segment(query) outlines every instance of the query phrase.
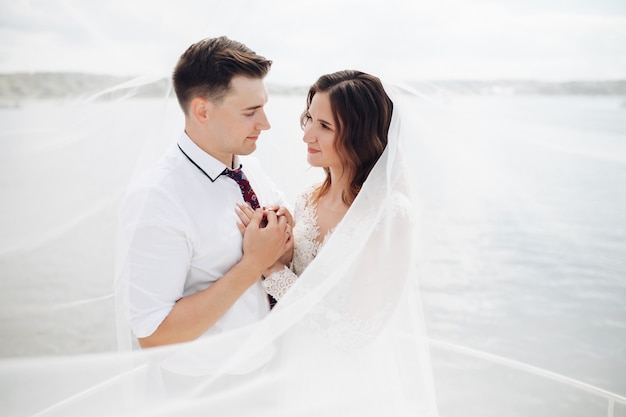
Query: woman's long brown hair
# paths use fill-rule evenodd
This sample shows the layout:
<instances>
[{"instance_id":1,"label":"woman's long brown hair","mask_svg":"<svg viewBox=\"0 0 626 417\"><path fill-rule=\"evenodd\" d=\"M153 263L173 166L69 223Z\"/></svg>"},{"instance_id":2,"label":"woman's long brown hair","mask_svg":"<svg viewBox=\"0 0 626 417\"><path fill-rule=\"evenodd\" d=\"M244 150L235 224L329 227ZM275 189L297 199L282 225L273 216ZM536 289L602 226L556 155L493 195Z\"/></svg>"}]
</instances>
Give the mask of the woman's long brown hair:
<instances>
[{"instance_id":1,"label":"woman's long brown hair","mask_svg":"<svg viewBox=\"0 0 626 417\"><path fill-rule=\"evenodd\" d=\"M393 110L393 103L387 95L381 82L377 77L356 70L345 70L321 76L309 89L306 108L301 117L301 123L303 127L307 120L307 115L315 93L322 92L329 95L332 113L337 123L337 137L334 146L342 161L344 169L343 174L349 176L348 186L342 193L343 202L349 206L353 202L373 167L383 152L388 142L388 133ZM313 197L315 202L329 191L331 183L330 171L325 167L326 177L324 181L316 190Z\"/></svg>"}]
</instances>

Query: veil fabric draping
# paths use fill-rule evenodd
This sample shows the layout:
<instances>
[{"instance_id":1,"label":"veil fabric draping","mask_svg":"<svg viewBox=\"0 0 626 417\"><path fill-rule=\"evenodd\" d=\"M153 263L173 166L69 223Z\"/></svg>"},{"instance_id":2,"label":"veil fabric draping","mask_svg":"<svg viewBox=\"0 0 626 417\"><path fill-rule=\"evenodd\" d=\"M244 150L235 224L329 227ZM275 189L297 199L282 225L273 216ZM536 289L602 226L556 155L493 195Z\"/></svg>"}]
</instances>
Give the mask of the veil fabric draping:
<instances>
[{"instance_id":1,"label":"veil fabric draping","mask_svg":"<svg viewBox=\"0 0 626 417\"><path fill-rule=\"evenodd\" d=\"M556 140L525 146L543 126L528 119L511 131L505 106L486 122L476 108L451 111L444 91L386 86L395 104L389 145L339 227L316 258L266 319L254 325L190 343L148 350L132 349L132 339L121 313L125 289L123 278L111 289L115 215L129 178L156 159L182 126L177 105L170 98L143 103L145 114L157 115L148 131L128 99L149 82L139 80L101 94L108 100L86 99L93 107L61 103L34 109L49 118L50 129L3 133L12 145L1 157L8 178L20 177L23 189L9 189L6 207L17 206L1 222L7 234L0 245L5 286L14 286L0 293L3 347L10 357L0 360L0 411L6 416L147 416L198 415L469 416L626 415L626 399L609 391L620 391L619 379L605 372L614 385L599 390L601 371L586 384L576 383L578 368L568 370L567 363L582 364L581 371L604 366L621 375L620 349L593 346L594 335L623 325L623 302L604 303L594 286L617 289L610 296L620 296L612 272L623 270L623 238L601 246L600 262L589 257L594 248L587 245L603 233L611 236L625 224L624 213L601 201L621 201L615 184L602 181L608 172L615 180L625 179L623 142L597 139L592 154L582 136L561 144ZM600 198L582 199L569 176L553 176L554 156L560 157L558 168L568 174L586 170L580 180ZM281 170L280 157L292 153L269 147L259 156L265 168ZM593 275L581 292L566 286L576 280L575 265ZM614 227L606 232L589 218L599 209ZM600 319L589 312L601 309L595 301L615 306ZM537 273L547 268L556 279L547 280ZM55 345L60 338L77 342L61 348ZM38 193L28 193L44 179L47 185ZM604 164L580 164L588 155ZM296 126L300 107L292 111ZM557 265L549 262L563 253ZM555 281L563 276L565 288Z\"/></svg>"},{"instance_id":2,"label":"veil fabric draping","mask_svg":"<svg viewBox=\"0 0 626 417\"><path fill-rule=\"evenodd\" d=\"M403 142L411 137L400 114L402 105L395 105L388 145L350 209L322 250L267 318L254 325L188 343L155 349L122 351L118 353L28 360L6 363L1 368L4 381L14 381L4 389L11 402L8 409L41 415L259 415L432 416L437 415L434 384L418 283L416 245L419 222ZM124 305L125 283L123 276L115 282L118 302ZM127 330L119 319L122 344L128 346Z\"/></svg>"}]
</instances>

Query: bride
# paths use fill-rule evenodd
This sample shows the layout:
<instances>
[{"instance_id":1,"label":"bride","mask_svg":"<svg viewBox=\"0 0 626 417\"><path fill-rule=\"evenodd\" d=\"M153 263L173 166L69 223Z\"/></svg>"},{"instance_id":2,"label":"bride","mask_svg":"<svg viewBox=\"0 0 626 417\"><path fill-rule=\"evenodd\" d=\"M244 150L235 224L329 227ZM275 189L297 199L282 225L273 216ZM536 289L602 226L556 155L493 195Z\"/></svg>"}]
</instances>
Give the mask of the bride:
<instances>
[{"instance_id":1,"label":"bride","mask_svg":"<svg viewBox=\"0 0 626 417\"><path fill-rule=\"evenodd\" d=\"M293 259L281 259L264 273L263 287L279 302L273 314L281 314L282 310L305 300L311 303L285 339L298 334L288 345L298 347L286 352L282 349L278 363L296 363L294 369L306 369L315 377L307 379L307 391L317 392L325 384L323 402L334 404L328 413L348 407L350 415L436 415L428 350L426 346L416 282L413 233L416 224L410 186L403 164L397 116L394 112L394 104L377 77L358 71L345 70L321 76L309 90L305 110L301 117L309 165L325 169L326 177L321 184L307 189L296 198ZM289 387L290 394L277 402L297 400L303 410L311 393ZM240 230L244 233L254 213L251 207L242 203L236 209L241 221ZM288 385L299 379L287 380Z\"/></svg>"},{"instance_id":2,"label":"bride","mask_svg":"<svg viewBox=\"0 0 626 417\"><path fill-rule=\"evenodd\" d=\"M348 210L373 167L387 145L393 105L379 79L363 72L347 70L321 76L308 92L306 109L300 118L304 133L303 141L307 144L307 161L311 166L324 168L326 179L319 186L309 188L297 198L295 206L295 225L293 232L295 243L293 260L288 259L291 269L280 260L265 272L263 284L269 294L278 300L314 258ZM255 213L249 205L241 204L236 209L241 221L240 228L243 234Z\"/></svg>"}]
</instances>

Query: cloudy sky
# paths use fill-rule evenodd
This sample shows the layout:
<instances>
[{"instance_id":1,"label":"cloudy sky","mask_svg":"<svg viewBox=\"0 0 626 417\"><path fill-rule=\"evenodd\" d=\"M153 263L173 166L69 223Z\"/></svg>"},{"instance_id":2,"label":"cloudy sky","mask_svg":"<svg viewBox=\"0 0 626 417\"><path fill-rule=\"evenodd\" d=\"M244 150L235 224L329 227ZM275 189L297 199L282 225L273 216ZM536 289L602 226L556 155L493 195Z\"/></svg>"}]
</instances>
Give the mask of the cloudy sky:
<instances>
[{"instance_id":1,"label":"cloudy sky","mask_svg":"<svg viewBox=\"0 0 626 417\"><path fill-rule=\"evenodd\" d=\"M258 52L274 60L270 80L285 83L309 83L322 73L345 68L361 69L389 78L428 80L439 79L540 79L545 80L626 79L626 1L622 0L209 0L109 0L95 1L73 0L0 0L0 73L50 71L90 72L123 75L169 75L178 57L188 45L201 38L223 34L243 42Z\"/></svg>"}]
</instances>

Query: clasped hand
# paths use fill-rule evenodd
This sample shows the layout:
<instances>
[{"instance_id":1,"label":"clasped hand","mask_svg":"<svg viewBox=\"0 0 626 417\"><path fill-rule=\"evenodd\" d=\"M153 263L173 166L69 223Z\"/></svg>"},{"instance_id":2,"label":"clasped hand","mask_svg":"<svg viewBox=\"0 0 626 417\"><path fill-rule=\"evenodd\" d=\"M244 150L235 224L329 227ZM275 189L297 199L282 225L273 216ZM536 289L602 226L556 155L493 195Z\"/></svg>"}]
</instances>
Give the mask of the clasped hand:
<instances>
[{"instance_id":1,"label":"clasped hand","mask_svg":"<svg viewBox=\"0 0 626 417\"><path fill-rule=\"evenodd\" d=\"M235 208L240 220L237 225L243 236L243 248L244 256L255 256L255 258L263 268L263 276L267 276L289 264L293 253L293 239L292 235L293 219L288 209L276 206L253 210L248 204L240 203Z\"/></svg>"}]
</instances>

